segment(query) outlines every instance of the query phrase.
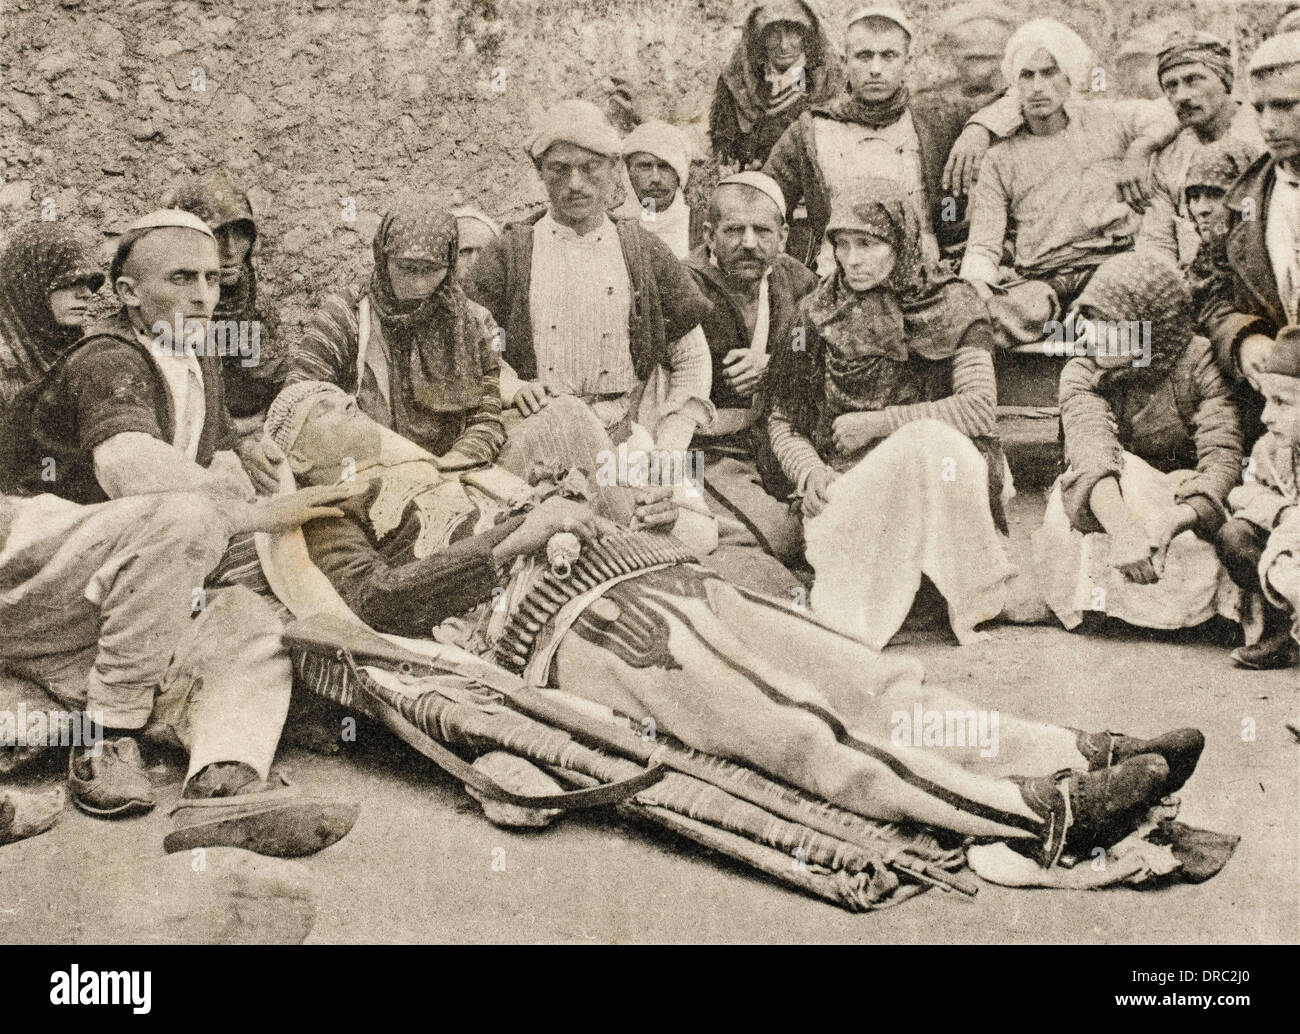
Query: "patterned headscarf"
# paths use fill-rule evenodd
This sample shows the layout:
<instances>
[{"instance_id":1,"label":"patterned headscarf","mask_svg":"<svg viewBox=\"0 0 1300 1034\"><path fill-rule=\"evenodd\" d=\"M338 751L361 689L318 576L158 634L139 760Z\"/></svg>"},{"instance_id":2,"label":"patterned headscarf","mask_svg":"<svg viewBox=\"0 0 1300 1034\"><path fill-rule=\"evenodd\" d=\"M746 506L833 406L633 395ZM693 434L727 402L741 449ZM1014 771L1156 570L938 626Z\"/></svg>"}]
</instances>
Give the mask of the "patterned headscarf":
<instances>
[{"instance_id":1,"label":"patterned headscarf","mask_svg":"<svg viewBox=\"0 0 1300 1034\"><path fill-rule=\"evenodd\" d=\"M1161 78L1171 68L1193 63L1205 65L1220 78L1227 90L1232 91L1234 76L1231 51L1228 44L1212 34L1202 32L1176 33L1167 39L1159 53L1157 73Z\"/></svg>"},{"instance_id":2,"label":"patterned headscarf","mask_svg":"<svg viewBox=\"0 0 1300 1034\"><path fill-rule=\"evenodd\" d=\"M836 199L826 233L856 228L893 244L896 262L887 280L866 293L850 289L838 268L800 303L801 320L817 329L813 343L806 350L780 349L773 354L769 383L783 386L777 390L799 433L817 439L836 413L921 401L923 387L912 358L935 361L953 358L968 328L988 315L971 285L926 267L921 255L919 226L896 182L871 177ZM828 389L826 372L834 386Z\"/></svg>"},{"instance_id":3,"label":"patterned headscarf","mask_svg":"<svg viewBox=\"0 0 1300 1034\"><path fill-rule=\"evenodd\" d=\"M1077 299L1075 309L1091 308L1100 320L1126 322L1136 320L1150 322L1150 364L1144 367L1128 365L1106 371L1100 382L1114 384L1121 381L1144 381L1154 385L1164 378L1180 358L1195 333L1195 314L1192 299L1180 270L1171 257L1149 250L1125 252L1102 263Z\"/></svg>"},{"instance_id":4,"label":"patterned headscarf","mask_svg":"<svg viewBox=\"0 0 1300 1034\"><path fill-rule=\"evenodd\" d=\"M467 333L467 322L472 321L468 302L456 275L459 238L456 217L421 194L412 193L397 200L384 217L373 241L374 266L369 285L371 304L379 318L395 369L407 386L400 399L395 389L393 405L407 409L406 420L413 416L412 410L422 408L439 413L470 410L481 402L483 372L478 340ZM399 300L393 292L388 267L391 258L420 259L446 268L446 275L437 289L424 299Z\"/></svg>"},{"instance_id":5,"label":"patterned headscarf","mask_svg":"<svg viewBox=\"0 0 1300 1034\"><path fill-rule=\"evenodd\" d=\"M64 223L40 221L19 226L0 255L0 404L7 403L21 386L43 374L62 351L77 341L82 332L79 328L59 326L55 321L47 298L52 291L83 283L98 292L105 278L88 243Z\"/></svg>"},{"instance_id":6,"label":"patterned headscarf","mask_svg":"<svg viewBox=\"0 0 1300 1034\"><path fill-rule=\"evenodd\" d=\"M255 244L257 237L257 229L247 194L235 185L225 171L218 171L185 179L168 193L163 202L165 207L187 211L201 218L214 232L232 224L240 224ZM256 275L250 246L239 280L230 285L222 284L219 299L212 318L221 320L251 320L256 318Z\"/></svg>"},{"instance_id":7,"label":"patterned headscarf","mask_svg":"<svg viewBox=\"0 0 1300 1034\"><path fill-rule=\"evenodd\" d=\"M765 116L775 116L794 105L798 98L792 91L773 98L765 87L767 60L763 37L768 27L782 21L806 25L804 54L805 70L804 94L813 105L828 100L838 92L843 83L843 72L838 56L827 35L822 18L812 3L805 0L787 0L781 3L757 4L746 18L741 38L719 79L733 98L738 128L742 134L751 133L757 122Z\"/></svg>"},{"instance_id":8,"label":"patterned headscarf","mask_svg":"<svg viewBox=\"0 0 1300 1034\"><path fill-rule=\"evenodd\" d=\"M1203 147L1193 157L1184 181L1184 199L1189 190L1199 187L1211 187L1226 192L1257 157L1256 149L1248 142L1228 136Z\"/></svg>"}]
</instances>

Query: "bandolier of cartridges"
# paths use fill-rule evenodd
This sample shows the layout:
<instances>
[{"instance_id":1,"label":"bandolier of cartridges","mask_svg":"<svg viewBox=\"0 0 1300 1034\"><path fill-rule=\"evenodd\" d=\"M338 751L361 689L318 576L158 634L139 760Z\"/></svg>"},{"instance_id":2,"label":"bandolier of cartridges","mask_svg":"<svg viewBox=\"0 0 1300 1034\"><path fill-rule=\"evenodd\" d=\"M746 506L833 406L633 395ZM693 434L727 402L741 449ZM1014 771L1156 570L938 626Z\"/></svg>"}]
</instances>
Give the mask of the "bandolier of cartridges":
<instances>
[{"instance_id":1,"label":"bandolier of cartridges","mask_svg":"<svg viewBox=\"0 0 1300 1034\"><path fill-rule=\"evenodd\" d=\"M582 544L580 555L571 562L568 577L562 577L548 567L516 606L495 646L493 660L511 671L521 672L527 663L538 634L566 604L589 591L625 575L667 565L697 562L697 557L675 540L664 536L629 532Z\"/></svg>"}]
</instances>

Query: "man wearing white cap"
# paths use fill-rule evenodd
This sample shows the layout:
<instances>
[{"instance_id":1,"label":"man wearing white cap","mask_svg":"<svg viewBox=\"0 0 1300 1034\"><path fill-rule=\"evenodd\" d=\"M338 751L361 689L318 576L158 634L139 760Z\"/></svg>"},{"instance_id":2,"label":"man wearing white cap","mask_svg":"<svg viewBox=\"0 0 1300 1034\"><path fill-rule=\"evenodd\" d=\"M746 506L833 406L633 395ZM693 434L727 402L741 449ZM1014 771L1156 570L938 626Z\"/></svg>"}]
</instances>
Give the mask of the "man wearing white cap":
<instances>
[{"instance_id":1,"label":"man wearing white cap","mask_svg":"<svg viewBox=\"0 0 1300 1034\"><path fill-rule=\"evenodd\" d=\"M269 784L270 767L288 709L291 671L274 608L241 586L209 591L203 584L235 533L287 529L335 510L328 505L352 493L339 487L252 506L253 488L233 454L218 451L232 440L217 355L203 344L220 285L220 256L210 229L190 213L164 209L135 222L119 242L109 275L123 307L113 318L93 328L8 410L0 443L0 483L8 494L32 497L5 501L0 528L0 664L38 684L64 706L84 710L106 728L108 742L78 746L70 760L69 784L75 804L92 815L117 816L149 811L155 803L135 736L149 725L156 740L186 749L191 761L166 849L229 845L289 856L318 850L347 832L356 808L299 797Z\"/></svg>"},{"instance_id":2,"label":"man wearing white cap","mask_svg":"<svg viewBox=\"0 0 1300 1034\"><path fill-rule=\"evenodd\" d=\"M616 217L640 219L643 228L663 240L677 258L684 259L690 251L691 212L686 202L684 190L690 169L690 148L688 139L682 131L662 120L652 119L639 125L623 140L622 151L630 188L629 199L614 213Z\"/></svg>"},{"instance_id":3,"label":"man wearing white cap","mask_svg":"<svg viewBox=\"0 0 1300 1034\"><path fill-rule=\"evenodd\" d=\"M705 225L706 241L691 253L686 265L713 308L702 324L713 362L712 400L718 412L713 424L695 434L694 447L704 452L706 496L719 521L719 546L706 563L738 584L783 597L801 584L781 565L796 562L802 551L802 530L787 503L765 492L758 470L759 457L770 450L763 415L765 377L770 356L776 349L792 345L798 302L817 285L817 278L801 263L783 252L787 233L784 198L778 185L761 172L743 172L722 179L713 192Z\"/></svg>"},{"instance_id":4,"label":"man wearing white cap","mask_svg":"<svg viewBox=\"0 0 1300 1034\"><path fill-rule=\"evenodd\" d=\"M643 421L657 449L685 451L696 428L712 420L708 351L697 328L709 305L665 243L634 220L610 220L603 203L613 194L623 144L600 110L589 102L574 100L559 103L546 113L528 149L550 199L546 212L533 222L511 224L478 258L466 293L489 311L505 333L504 358L518 377L502 379L502 398L527 416L540 410L551 396L573 396L585 402L618 441L625 440L634 421ZM651 408L642 397L652 374L660 367L667 372L666 392Z\"/></svg>"},{"instance_id":5,"label":"man wearing white cap","mask_svg":"<svg viewBox=\"0 0 1300 1034\"><path fill-rule=\"evenodd\" d=\"M788 203L788 217L801 205L806 208L809 232L808 245L791 254L825 274L835 265L823 233L835 198L868 174L900 184L923 229L921 246L928 260L938 260L941 248L958 248L964 237L963 215L956 200L943 189L944 163L970 117L983 124L975 101L942 98L912 99L906 82L916 33L909 18L895 6L873 6L860 9L850 16L845 39L848 91L801 114L777 142L762 170L778 183ZM1002 132L1002 125L988 124L990 132Z\"/></svg>"},{"instance_id":6,"label":"man wearing white cap","mask_svg":"<svg viewBox=\"0 0 1300 1034\"><path fill-rule=\"evenodd\" d=\"M261 441L243 445L238 460L232 450L237 444L226 407L220 357L207 338L208 323L219 296L221 268L218 245L211 230L198 217L180 210L160 210L135 221L120 238L110 270L110 284L123 305L115 315L95 327L48 373L22 413L10 413L3 484L22 495L49 491L82 504L154 491L210 490L236 498L252 499L251 478L268 491L276 487L274 446Z\"/></svg>"},{"instance_id":7,"label":"man wearing white cap","mask_svg":"<svg viewBox=\"0 0 1300 1034\"><path fill-rule=\"evenodd\" d=\"M1262 430L1257 379L1281 330L1300 322L1300 31L1279 34L1263 41L1249 62L1250 92L1267 151L1246 170L1225 197L1231 223L1225 249L1230 273L1220 277L1212 287L1205 325L1223 373L1237 384L1247 448L1258 438Z\"/></svg>"}]
</instances>

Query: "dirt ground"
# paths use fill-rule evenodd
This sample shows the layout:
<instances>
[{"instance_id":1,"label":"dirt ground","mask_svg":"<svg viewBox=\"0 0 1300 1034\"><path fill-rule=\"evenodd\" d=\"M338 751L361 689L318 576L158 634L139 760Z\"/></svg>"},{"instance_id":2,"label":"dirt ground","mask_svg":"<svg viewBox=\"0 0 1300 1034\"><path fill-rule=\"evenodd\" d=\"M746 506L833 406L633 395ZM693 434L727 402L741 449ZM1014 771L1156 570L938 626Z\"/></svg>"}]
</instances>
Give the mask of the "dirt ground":
<instances>
[{"instance_id":1,"label":"dirt ground","mask_svg":"<svg viewBox=\"0 0 1300 1034\"><path fill-rule=\"evenodd\" d=\"M1183 792L1182 820L1242 837L1235 855L1218 877L1200 886L1082 892L1012 890L984 884L973 902L933 891L879 914L854 915L800 895L661 832L647 832L601 814L570 815L545 832L509 832L490 826L458 784L383 731L363 723L345 753L326 758L288 747L278 765L304 790L332 793L362 802L361 818L348 838L305 862L319 907L311 943L528 942L858 942L862 943L1031 942L1295 942L1300 931L1300 745L1284 725L1297 722L1300 673L1246 673L1230 665L1223 635L1068 634L1057 628L992 626L988 642L960 649L943 629L905 631L908 642L893 647L921 657L932 680L1005 710L1065 725L1151 734L1186 724L1204 730L1208 745L1197 772ZM167 808L178 793L181 770L173 766L155 813L111 824L68 810L52 832L0 850L0 943L92 943L107 936L100 901L138 886L144 864L161 856ZM1012 510L1013 533L1020 548L1042 509L1041 491L1019 496ZM54 782L53 771L32 784Z\"/></svg>"}]
</instances>

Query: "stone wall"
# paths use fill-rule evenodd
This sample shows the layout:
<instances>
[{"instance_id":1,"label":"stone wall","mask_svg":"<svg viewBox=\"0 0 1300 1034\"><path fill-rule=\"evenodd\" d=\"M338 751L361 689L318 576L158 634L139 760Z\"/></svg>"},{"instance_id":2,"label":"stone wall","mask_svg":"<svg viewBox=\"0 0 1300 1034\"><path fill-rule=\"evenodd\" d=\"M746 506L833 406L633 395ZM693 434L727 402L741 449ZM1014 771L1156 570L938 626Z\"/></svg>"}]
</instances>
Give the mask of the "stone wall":
<instances>
[{"instance_id":1,"label":"stone wall","mask_svg":"<svg viewBox=\"0 0 1300 1034\"><path fill-rule=\"evenodd\" d=\"M706 0L258 0L0 0L0 238L16 223L43 216L76 220L109 243L128 218L152 207L177 174L224 165L251 187L262 236L259 261L264 292L278 303L290 335L324 291L361 275L369 260L369 240L388 201L405 186L434 190L450 203L471 203L497 214L518 210L542 195L522 149L532 117L548 103L575 94L604 103L626 96L637 112L703 128L714 79L735 41L748 4ZM1278 6L1160 0L1049 0L1026 9L1062 16L1097 44L1100 63L1127 32L1156 18L1184 13L1191 24L1237 35L1245 52L1280 13ZM923 30L948 3L912 0L906 4ZM823 2L836 40L852 1ZM941 68L934 55L922 55L916 73L923 81Z\"/></svg>"}]
</instances>

